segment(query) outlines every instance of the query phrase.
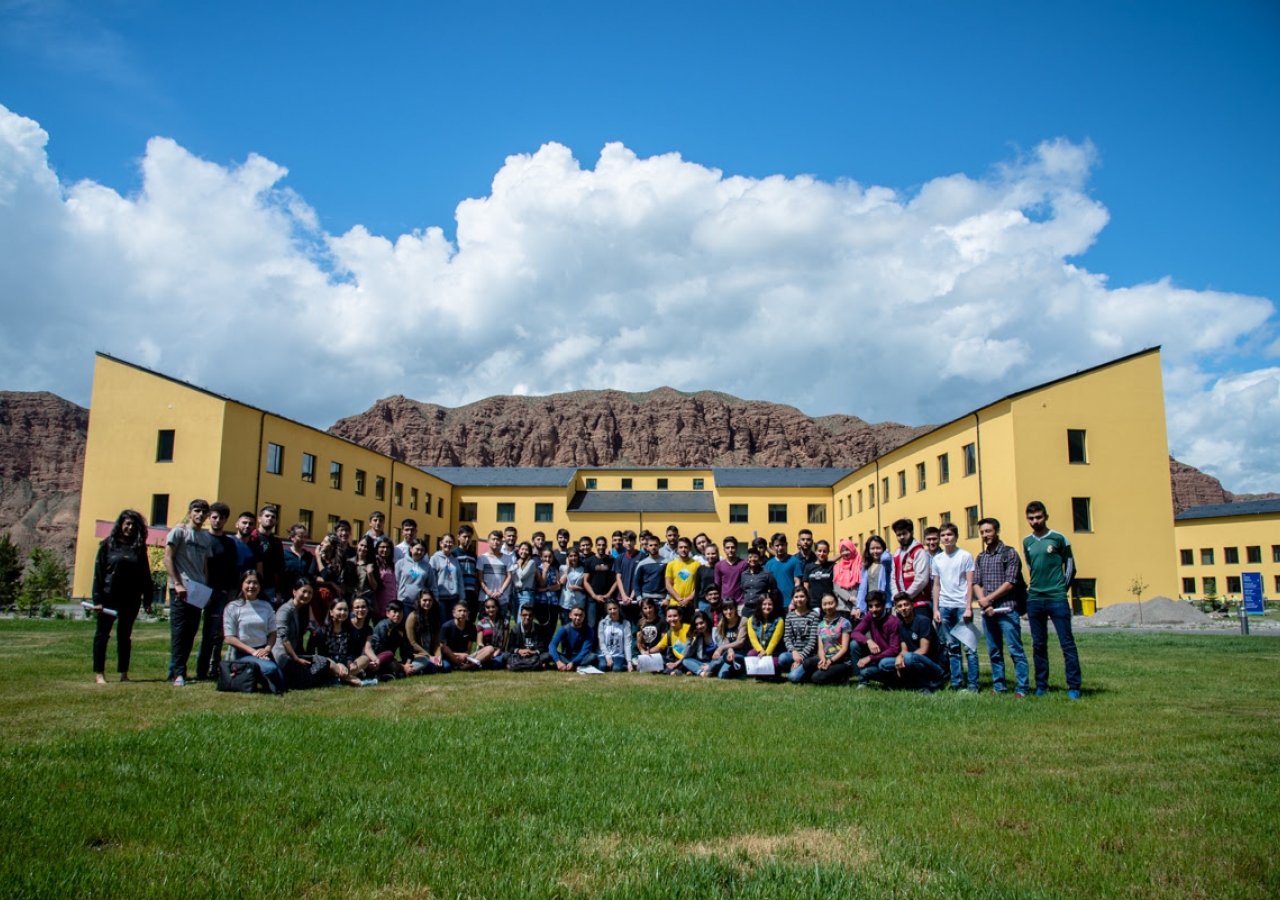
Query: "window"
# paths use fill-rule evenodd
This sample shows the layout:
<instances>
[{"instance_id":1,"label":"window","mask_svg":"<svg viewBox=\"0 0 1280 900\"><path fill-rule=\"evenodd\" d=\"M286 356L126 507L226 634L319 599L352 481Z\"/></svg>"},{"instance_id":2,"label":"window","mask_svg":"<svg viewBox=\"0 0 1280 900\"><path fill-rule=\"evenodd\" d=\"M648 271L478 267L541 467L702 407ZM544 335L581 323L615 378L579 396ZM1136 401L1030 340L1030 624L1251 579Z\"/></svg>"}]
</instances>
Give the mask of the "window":
<instances>
[{"instance_id":1,"label":"window","mask_svg":"<svg viewBox=\"0 0 1280 900\"><path fill-rule=\"evenodd\" d=\"M459 522L475 522L477 519L477 503L459 502Z\"/></svg>"},{"instance_id":2,"label":"window","mask_svg":"<svg viewBox=\"0 0 1280 900\"><path fill-rule=\"evenodd\" d=\"M357 469L355 472L355 483L354 490L355 494L363 496L365 494L366 486L366 471Z\"/></svg>"},{"instance_id":3,"label":"window","mask_svg":"<svg viewBox=\"0 0 1280 900\"><path fill-rule=\"evenodd\" d=\"M278 475L282 474L283 466L283 446L273 443L268 443L267 453L266 472L270 474Z\"/></svg>"},{"instance_id":4,"label":"window","mask_svg":"<svg viewBox=\"0 0 1280 900\"><path fill-rule=\"evenodd\" d=\"M1280 575L1274 576L1275 588L1275 593L1280 596Z\"/></svg>"},{"instance_id":5,"label":"window","mask_svg":"<svg viewBox=\"0 0 1280 900\"><path fill-rule=\"evenodd\" d=\"M393 497L395 505L399 506L403 506L403 484L400 482L395 482L393 488Z\"/></svg>"},{"instance_id":6,"label":"window","mask_svg":"<svg viewBox=\"0 0 1280 900\"><path fill-rule=\"evenodd\" d=\"M515 522L515 504L510 502L504 503L499 502L496 508L496 520L499 522Z\"/></svg>"},{"instance_id":7,"label":"window","mask_svg":"<svg viewBox=\"0 0 1280 900\"><path fill-rule=\"evenodd\" d=\"M705 483L703 478L694 478L692 481L693 490L704 490Z\"/></svg>"},{"instance_id":8,"label":"window","mask_svg":"<svg viewBox=\"0 0 1280 900\"><path fill-rule=\"evenodd\" d=\"M937 457L938 475L938 484L944 484L949 483L949 454L944 453Z\"/></svg>"},{"instance_id":9,"label":"window","mask_svg":"<svg viewBox=\"0 0 1280 900\"><path fill-rule=\"evenodd\" d=\"M385 498L385 489L386 481L384 477L375 475L374 486L375 499L382 502Z\"/></svg>"},{"instance_id":10,"label":"window","mask_svg":"<svg viewBox=\"0 0 1280 900\"><path fill-rule=\"evenodd\" d=\"M308 540L311 536L313 521L313 511L308 509L299 509L298 518L298 522L306 529L306 533Z\"/></svg>"},{"instance_id":11,"label":"window","mask_svg":"<svg viewBox=\"0 0 1280 900\"><path fill-rule=\"evenodd\" d=\"M409 494L409 510L418 510L419 498L419 490L415 487L411 487Z\"/></svg>"},{"instance_id":12,"label":"window","mask_svg":"<svg viewBox=\"0 0 1280 900\"><path fill-rule=\"evenodd\" d=\"M430 515L432 507L432 496L430 492L425 492L425 497L423 507L424 512Z\"/></svg>"},{"instance_id":13,"label":"window","mask_svg":"<svg viewBox=\"0 0 1280 900\"><path fill-rule=\"evenodd\" d=\"M1211 566L1215 564L1215 559L1214 550L1211 548L1202 548L1200 551L1201 565L1207 566Z\"/></svg>"},{"instance_id":14,"label":"window","mask_svg":"<svg viewBox=\"0 0 1280 900\"><path fill-rule=\"evenodd\" d=\"M352 528L353 540L359 541L365 534L365 525L364 520L356 519L352 519Z\"/></svg>"},{"instance_id":15,"label":"window","mask_svg":"<svg viewBox=\"0 0 1280 900\"><path fill-rule=\"evenodd\" d=\"M1194 555L1192 550L1186 549L1180 551L1180 565L1194 565Z\"/></svg>"},{"instance_id":16,"label":"window","mask_svg":"<svg viewBox=\"0 0 1280 900\"><path fill-rule=\"evenodd\" d=\"M330 469L330 484L332 489L341 490L342 486L342 464L335 462L331 462Z\"/></svg>"},{"instance_id":17,"label":"window","mask_svg":"<svg viewBox=\"0 0 1280 900\"><path fill-rule=\"evenodd\" d=\"M152 498L150 525L154 527L168 527L169 494L154 494Z\"/></svg>"},{"instance_id":18,"label":"window","mask_svg":"<svg viewBox=\"0 0 1280 900\"><path fill-rule=\"evenodd\" d=\"M668 490L668 478L657 478L657 490Z\"/></svg>"},{"instance_id":19,"label":"window","mask_svg":"<svg viewBox=\"0 0 1280 900\"><path fill-rule=\"evenodd\" d=\"M1252 546L1250 547L1246 547L1246 558L1248 564L1260 564L1262 561L1261 546Z\"/></svg>"},{"instance_id":20,"label":"window","mask_svg":"<svg viewBox=\"0 0 1280 900\"><path fill-rule=\"evenodd\" d=\"M951 522L951 513L948 511L939 513L939 526L946 524Z\"/></svg>"},{"instance_id":21,"label":"window","mask_svg":"<svg viewBox=\"0 0 1280 900\"><path fill-rule=\"evenodd\" d=\"M1224 550L1224 563L1228 565L1239 565L1239 556L1238 547L1226 547Z\"/></svg>"},{"instance_id":22,"label":"window","mask_svg":"<svg viewBox=\"0 0 1280 900\"><path fill-rule=\"evenodd\" d=\"M1081 611L1079 602L1079 598L1084 597L1097 598L1096 579L1088 578L1077 578L1073 581L1071 590L1073 598L1077 601L1073 606L1073 610L1077 613Z\"/></svg>"},{"instance_id":23,"label":"window","mask_svg":"<svg viewBox=\"0 0 1280 900\"><path fill-rule=\"evenodd\" d=\"M1202 579L1203 585L1203 594L1207 597L1217 597L1216 577L1206 577Z\"/></svg>"},{"instance_id":24,"label":"window","mask_svg":"<svg viewBox=\"0 0 1280 900\"><path fill-rule=\"evenodd\" d=\"M857 490L858 511L859 513L863 512L864 508L863 503L863 493L861 489Z\"/></svg>"},{"instance_id":25,"label":"window","mask_svg":"<svg viewBox=\"0 0 1280 900\"><path fill-rule=\"evenodd\" d=\"M1273 563L1280 563L1280 545L1272 545L1272 557Z\"/></svg>"},{"instance_id":26,"label":"window","mask_svg":"<svg viewBox=\"0 0 1280 900\"><path fill-rule=\"evenodd\" d=\"M839 501L838 511L839 519L843 520L845 518L844 505L844 498L840 498Z\"/></svg>"},{"instance_id":27,"label":"window","mask_svg":"<svg viewBox=\"0 0 1280 900\"><path fill-rule=\"evenodd\" d=\"M905 470L902 470L897 473L898 487L898 495L900 498L905 497L907 490L907 479Z\"/></svg>"},{"instance_id":28,"label":"window","mask_svg":"<svg viewBox=\"0 0 1280 900\"><path fill-rule=\"evenodd\" d=\"M1086 435L1086 430L1068 429L1067 433L1068 443L1068 455L1070 464L1088 464L1087 454Z\"/></svg>"},{"instance_id":29,"label":"window","mask_svg":"<svg viewBox=\"0 0 1280 900\"><path fill-rule=\"evenodd\" d=\"M916 468L917 482L917 491L922 491L926 489L927 485L926 465L922 462L917 464Z\"/></svg>"},{"instance_id":30,"label":"window","mask_svg":"<svg viewBox=\"0 0 1280 900\"><path fill-rule=\"evenodd\" d=\"M554 507L552 503L535 503L535 514L534 518L535 522L553 522L553 513Z\"/></svg>"},{"instance_id":31,"label":"window","mask_svg":"<svg viewBox=\"0 0 1280 900\"><path fill-rule=\"evenodd\" d=\"M436 512L438 518L443 518L443 498L437 498L437 514Z\"/></svg>"},{"instance_id":32,"label":"window","mask_svg":"<svg viewBox=\"0 0 1280 900\"><path fill-rule=\"evenodd\" d=\"M882 505L887 504L890 494L890 481L888 477L884 477L882 480L882 489L880 495Z\"/></svg>"},{"instance_id":33,"label":"window","mask_svg":"<svg viewBox=\"0 0 1280 900\"><path fill-rule=\"evenodd\" d=\"M327 522L327 533L334 533L340 519L339 515L329 514Z\"/></svg>"},{"instance_id":34,"label":"window","mask_svg":"<svg viewBox=\"0 0 1280 900\"><path fill-rule=\"evenodd\" d=\"M1182 579L1182 594L1195 594L1196 590L1196 582L1194 577L1186 577Z\"/></svg>"},{"instance_id":35,"label":"window","mask_svg":"<svg viewBox=\"0 0 1280 900\"><path fill-rule=\"evenodd\" d=\"M869 507L873 509L876 505L876 491L874 482L868 486Z\"/></svg>"},{"instance_id":36,"label":"window","mask_svg":"<svg viewBox=\"0 0 1280 900\"><path fill-rule=\"evenodd\" d=\"M1073 530L1077 532L1092 532L1091 505L1090 498L1072 498Z\"/></svg>"},{"instance_id":37,"label":"window","mask_svg":"<svg viewBox=\"0 0 1280 900\"><path fill-rule=\"evenodd\" d=\"M768 522L771 524L785 524L787 521L787 504L768 504Z\"/></svg>"},{"instance_id":38,"label":"window","mask_svg":"<svg viewBox=\"0 0 1280 900\"><path fill-rule=\"evenodd\" d=\"M749 521L748 516L748 504L730 504L729 509L729 519L730 523L746 523Z\"/></svg>"},{"instance_id":39,"label":"window","mask_svg":"<svg viewBox=\"0 0 1280 900\"><path fill-rule=\"evenodd\" d=\"M156 462L173 462L175 430L158 430Z\"/></svg>"},{"instance_id":40,"label":"window","mask_svg":"<svg viewBox=\"0 0 1280 900\"><path fill-rule=\"evenodd\" d=\"M302 480L313 484L315 480L315 469L316 457L308 453L302 453L301 476Z\"/></svg>"},{"instance_id":41,"label":"window","mask_svg":"<svg viewBox=\"0 0 1280 900\"><path fill-rule=\"evenodd\" d=\"M924 531L928 526L928 521L927 517L922 517L917 520L917 529L916 534L922 536L923 536Z\"/></svg>"},{"instance_id":42,"label":"window","mask_svg":"<svg viewBox=\"0 0 1280 900\"><path fill-rule=\"evenodd\" d=\"M1241 577L1237 576L1227 576L1226 580L1227 590L1227 594L1237 594L1242 593Z\"/></svg>"},{"instance_id":43,"label":"window","mask_svg":"<svg viewBox=\"0 0 1280 900\"><path fill-rule=\"evenodd\" d=\"M632 478L621 478L621 490L632 490Z\"/></svg>"},{"instance_id":44,"label":"window","mask_svg":"<svg viewBox=\"0 0 1280 900\"><path fill-rule=\"evenodd\" d=\"M964 476L970 476L976 474L977 468L976 445L973 443L965 445L962 449L964 470Z\"/></svg>"},{"instance_id":45,"label":"window","mask_svg":"<svg viewBox=\"0 0 1280 900\"><path fill-rule=\"evenodd\" d=\"M966 516L966 534L968 539L973 539L979 537L979 528L978 524L979 518L978 506L971 506L966 508L965 512Z\"/></svg>"},{"instance_id":46,"label":"window","mask_svg":"<svg viewBox=\"0 0 1280 900\"><path fill-rule=\"evenodd\" d=\"M598 480L595 478L587 478L585 481L585 485L587 490L593 490L597 489Z\"/></svg>"},{"instance_id":47,"label":"window","mask_svg":"<svg viewBox=\"0 0 1280 900\"><path fill-rule=\"evenodd\" d=\"M820 504L808 504L807 511L808 524L825 524L827 519L826 510L826 504L818 503Z\"/></svg>"}]
</instances>

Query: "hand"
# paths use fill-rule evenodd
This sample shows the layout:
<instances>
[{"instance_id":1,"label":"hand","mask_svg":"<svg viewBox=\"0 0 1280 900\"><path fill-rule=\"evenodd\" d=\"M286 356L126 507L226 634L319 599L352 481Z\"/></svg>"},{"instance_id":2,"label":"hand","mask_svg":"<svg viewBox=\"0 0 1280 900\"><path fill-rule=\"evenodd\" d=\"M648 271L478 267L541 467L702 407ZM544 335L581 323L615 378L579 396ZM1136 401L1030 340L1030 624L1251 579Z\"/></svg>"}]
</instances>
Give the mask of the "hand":
<instances>
[{"instance_id":1,"label":"hand","mask_svg":"<svg viewBox=\"0 0 1280 900\"><path fill-rule=\"evenodd\" d=\"M827 670L831 664L829 659L826 657L821 657L817 665L818 669L823 670Z\"/></svg>"},{"instance_id":2,"label":"hand","mask_svg":"<svg viewBox=\"0 0 1280 900\"><path fill-rule=\"evenodd\" d=\"M906 667L905 660L905 655L900 655L896 657L895 664L896 670L902 671Z\"/></svg>"},{"instance_id":3,"label":"hand","mask_svg":"<svg viewBox=\"0 0 1280 900\"><path fill-rule=\"evenodd\" d=\"M966 610L961 619L966 623L971 623L973 619L973 615L972 610Z\"/></svg>"},{"instance_id":4,"label":"hand","mask_svg":"<svg viewBox=\"0 0 1280 900\"><path fill-rule=\"evenodd\" d=\"M270 654L268 647L262 647L253 651L253 656L260 659L267 659Z\"/></svg>"},{"instance_id":5,"label":"hand","mask_svg":"<svg viewBox=\"0 0 1280 900\"><path fill-rule=\"evenodd\" d=\"M349 673L348 667L339 663L332 663L333 671L340 677L346 677Z\"/></svg>"},{"instance_id":6,"label":"hand","mask_svg":"<svg viewBox=\"0 0 1280 900\"><path fill-rule=\"evenodd\" d=\"M863 614L861 610L855 607L855 608L851 610L850 614L852 621L860 621L863 616Z\"/></svg>"},{"instance_id":7,"label":"hand","mask_svg":"<svg viewBox=\"0 0 1280 900\"><path fill-rule=\"evenodd\" d=\"M736 656L735 651L731 648L728 648L725 659L730 663L734 663Z\"/></svg>"},{"instance_id":8,"label":"hand","mask_svg":"<svg viewBox=\"0 0 1280 900\"><path fill-rule=\"evenodd\" d=\"M869 651L873 654L877 654L883 651L882 650L878 643L873 640L868 640L867 645Z\"/></svg>"},{"instance_id":9,"label":"hand","mask_svg":"<svg viewBox=\"0 0 1280 900\"><path fill-rule=\"evenodd\" d=\"M94 604L92 608L93 612L101 612L104 608L102 604Z\"/></svg>"},{"instance_id":10,"label":"hand","mask_svg":"<svg viewBox=\"0 0 1280 900\"><path fill-rule=\"evenodd\" d=\"M870 657L864 657L859 659L857 665L858 668L864 668L871 664L871 660Z\"/></svg>"},{"instance_id":11,"label":"hand","mask_svg":"<svg viewBox=\"0 0 1280 900\"><path fill-rule=\"evenodd\" d=\"M936 625L941 625L942 621L940 610L935 610L933 614L933 620Z\"/></svg>"},{"instance_id":12,"label":"hand","mask_svg":"<svg viewBox=\"0 0 1280 900\"><path fill-rule=\"evenodd\" d=\"M804 656L801 652L797 651L793 651L791 655L793 659L793 665L798 665L802 664L804 660Z\"/></svg>"},{"instance_id":13,"label":"hand","mask_svg":"<svg viewBox=\"0 0 1280 900\"><path fill-rule=\"evenodd\" d=\"M185 602L187 598L187 589L184 587L175 587L174 591L176 598Z\"/></svg>"},{"instance_id":14,"label":"hand","mask_svg":"<svg viewBox=\"0 0 1280 900\"><path fill-rule=\"evenodd\" d=\"M982 612L985 617L992 617L995 613L994 607L989 605L983 608Z\"/></svg>"}]
</instances>

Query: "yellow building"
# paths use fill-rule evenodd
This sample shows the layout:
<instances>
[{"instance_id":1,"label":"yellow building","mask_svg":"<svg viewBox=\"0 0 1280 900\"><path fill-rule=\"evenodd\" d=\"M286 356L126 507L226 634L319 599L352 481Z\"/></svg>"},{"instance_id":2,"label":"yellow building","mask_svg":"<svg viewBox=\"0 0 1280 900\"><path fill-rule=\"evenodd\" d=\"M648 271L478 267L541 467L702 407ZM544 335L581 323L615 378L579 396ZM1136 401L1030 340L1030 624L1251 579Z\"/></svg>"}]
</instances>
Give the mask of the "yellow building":
<instances>
[{"instance_id":1,"label":"yellow building","mask_svg":"<svg viewBox=\"0 0 1280 900\"><path fill-rule=\"evenodd\" d=\"M961 528L961 544L977 555L977 519L990 515L1002 520L1006 541L1020 547L1026 501L1039 498L1050 508L1050 525L1070 537L1078 561L1077 595L1096 597L1100 605L1129 600L1128 587L1136 576L1148 583L1147 596L1176 592L1175 546L1159 353L1156 348L1011 395L930 431L860 469L716 468L415 468L305 425L102 354L96 361L74 583L77 597L89 594L95 548L122 509L135 508L149 518L155 543L184 516L189 499L223 500L237 513L271 504L280 509L282 531L295 522L306 523L314 540L344 518L360 533L373 509L383 511L394 537L403 518L414 518L430 546L442 534L468 523L482 541L491 530L514 526L522 539L566 527L573 536L610 536L614 530L704 532L716 543L733 534L744 547L753 537L784 533L793 548L803 528L820 540L888 535L892 521L905 516L922 528L953 519Z\"/></svg>"},{"instance_id":2,"label":"yellow building","mask_svg":"<svg viewBox=\"0 0 1280 900\"><path fill-rule=\"evenodd\" d=\"M1280 598L1280 500L1272 499L1195 507L1184 511L1175 518L1175 530L1180 596L1190 599L1213 597L1241 600L1242 595L1241 576L1243 572L1259 572L1262 576L1264 597Z\"/></svg>"}]
</instances>

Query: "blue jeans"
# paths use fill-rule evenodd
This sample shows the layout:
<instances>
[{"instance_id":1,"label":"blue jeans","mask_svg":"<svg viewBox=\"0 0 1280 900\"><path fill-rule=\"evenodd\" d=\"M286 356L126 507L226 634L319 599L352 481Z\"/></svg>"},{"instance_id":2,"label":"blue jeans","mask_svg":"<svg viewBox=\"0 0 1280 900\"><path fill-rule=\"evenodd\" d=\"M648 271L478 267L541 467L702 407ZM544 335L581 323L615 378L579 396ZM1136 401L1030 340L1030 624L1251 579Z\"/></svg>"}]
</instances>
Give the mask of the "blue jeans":
<instances>
[{"instance_id":1,"label":"blue jeans","mask_svg":"<svg viewBox=\"0 0 1280 900\"><path fill-rule=\"evenodd\" d=\"M263 659L247 654L237 653L237 661L247 661L257 666L263 676L275 686L278 693L283 693L286 689L284 678L275 662L270 659Z\"/></svg>"},{"instance_id":2,"label":"blue jeans","mask_svg":"<svg viewBox=\"0 0 1280 900\"><path fill-rule=\"evenodd\" d=\"M518 620L520 610L525 606L533 603L535 595L533 591L522 591L515 592L514 597L514 608L515 618Z\"/></svg>"},{"instance_id":3,"label":"blue jeans","mask_svg":"<svg viewBox=\"0 0 1280 900\"><path fill-rule=\"evenodd\" d=\"M620 672L624 672L628 670L626 659L625 655L618 655L614 656L606 655L600 655L600 667L606 671Z\"/></svg>"},{"instance_id":4,"label":"blue jeans","mask_svg":"<svg viewBox=\"0 0 1280 900\"><path fill-rule=\"evenodd\" d=\"M1049 664L1047 645L1048 624L1051 619L1063 654L1067 687L1072 690L1081 690L1081 668L1072 630L1070 605L1067 600L1053 601L1027 600L1027 616L1032 638L1036 686L1038 690L1048 690Z\"/></svg>"},{"instance_id":5,"label":"blue jeans","mask_svg":"<svg viewBox=\"0 0 1280 900\"><path fill-rule=\"evenodd\" d=\"M896 666L896 658L889 658L879 661L876 679L890 686L909 688L932 688L944 682L946 676L942 667L927 657L913 652L909 652L904 655L904 669L899 673Z\"/></svg>"},{"instance_id":6,"label":"blue jeans","mask_svg":"<svg viewBox=\"0 0 1280 900\"><path fill-rule=\"evenodd\" d=\"M962 623L965 610L961 608L947 607L940 607L939 611L942 619L939 635L945 646L950 667L952 688L960 688L964 680L964 667L962 663L962 653L968 663L968 684L971 689L977 690L979 685L979 663L976 651L970 650L951 636L951 629Z\"/></svg>"},{"instance_id":7,"label":"blue jeans","mask_svg":"<svg viewBox=\"0 0 1280 900\"><path fill-rule=\"evenodd\" d=\"M785 652L779 657L778 672L788 671L788 680L792 683L801 683L811 671L805 668L811 659L816 669L817 656L811 656L807 657L796 663L791 652Z\"/></svg>"},{"instance_id":8,"label":"blue jeans","mask_svg":"<svg viewBox=\"0 0 1280 900\"><path fill-rule=\"evenodd\" d=\"M745 664L743 660L743 656L735 652L735 660L731 663L723 657L719 659L712 661L711 665L713 674L720 679L731 679L745 676Z\"/></svg>"},{"instance_id":9,"label":"blue jeans","mask_svg":"<svg viewBox=\"0 0 1280 900\"><path fill-rule=\"evenodd\" d=\"M442 658L439 665L435 664L430 657L415 657L412 661L413 675L425 675L445 673L451 671L452 668L450 663Z\"/></svg>"},{"instance_id":10,"label":"blue jeans","mask_svg":"<svg viewBox=\"0 0 1280 900\"><path fill-rule=\"evenodd\" d=\"M993 691L1003 692L1007 689L1005 681L1004 651L1007 645L1010 658L1014 664L1016 681L1016 691L1024 694L1028 692L1028 665L1022 642L1020 616L1015 612L982 616L992 671Z\"/></svg>"},{"instance_id":11,"label":"blue jeans","mask_svg":"<svg viewBox=\"0 0 1280 900\"><path fill-rule=\"evenodd\" d=\"M686 658L681 660L682 666L690 672L696 675L700 674L705 667L710 673L710 667L714 664L711 662L705 662Z\"/></svg>"},{"instance_id":12,"label":"blue jeans","mask_svg":"<svg viewBox=\"0 0 1280 900\"><path fill-rule=\"evenodd\" d=\"M588 599L586 603L586 625L594 634L600 618L602 604L592 599Z\"/></svg>"}]
</instances>

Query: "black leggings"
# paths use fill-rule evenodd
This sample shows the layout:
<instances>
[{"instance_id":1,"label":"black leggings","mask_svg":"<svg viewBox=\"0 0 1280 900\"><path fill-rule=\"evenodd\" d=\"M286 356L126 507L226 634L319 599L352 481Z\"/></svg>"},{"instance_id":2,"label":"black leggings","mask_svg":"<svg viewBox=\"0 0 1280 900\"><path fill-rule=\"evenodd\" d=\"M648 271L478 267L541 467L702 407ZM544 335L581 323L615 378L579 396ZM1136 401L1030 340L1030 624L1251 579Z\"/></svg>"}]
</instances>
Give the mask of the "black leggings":
<instances>
[{"instance_id":1,"label":"black leggings","mask_svg":"<svg viewBox=\"0 0 1280 900\"><path fill-rule=\"evenodd\" d=\"M141 607L141 599L135 599L131 602L127 600L108 597L102 601L102 605L109 609L115 609L119 615L113 616L98 612L93 647L93 671L97 674L102 674L105 670L107 647L113 626L119 625L116 633L117 645L117 672L128 673L131 656L131 632Z\"/></svg>"}]
</instances>

